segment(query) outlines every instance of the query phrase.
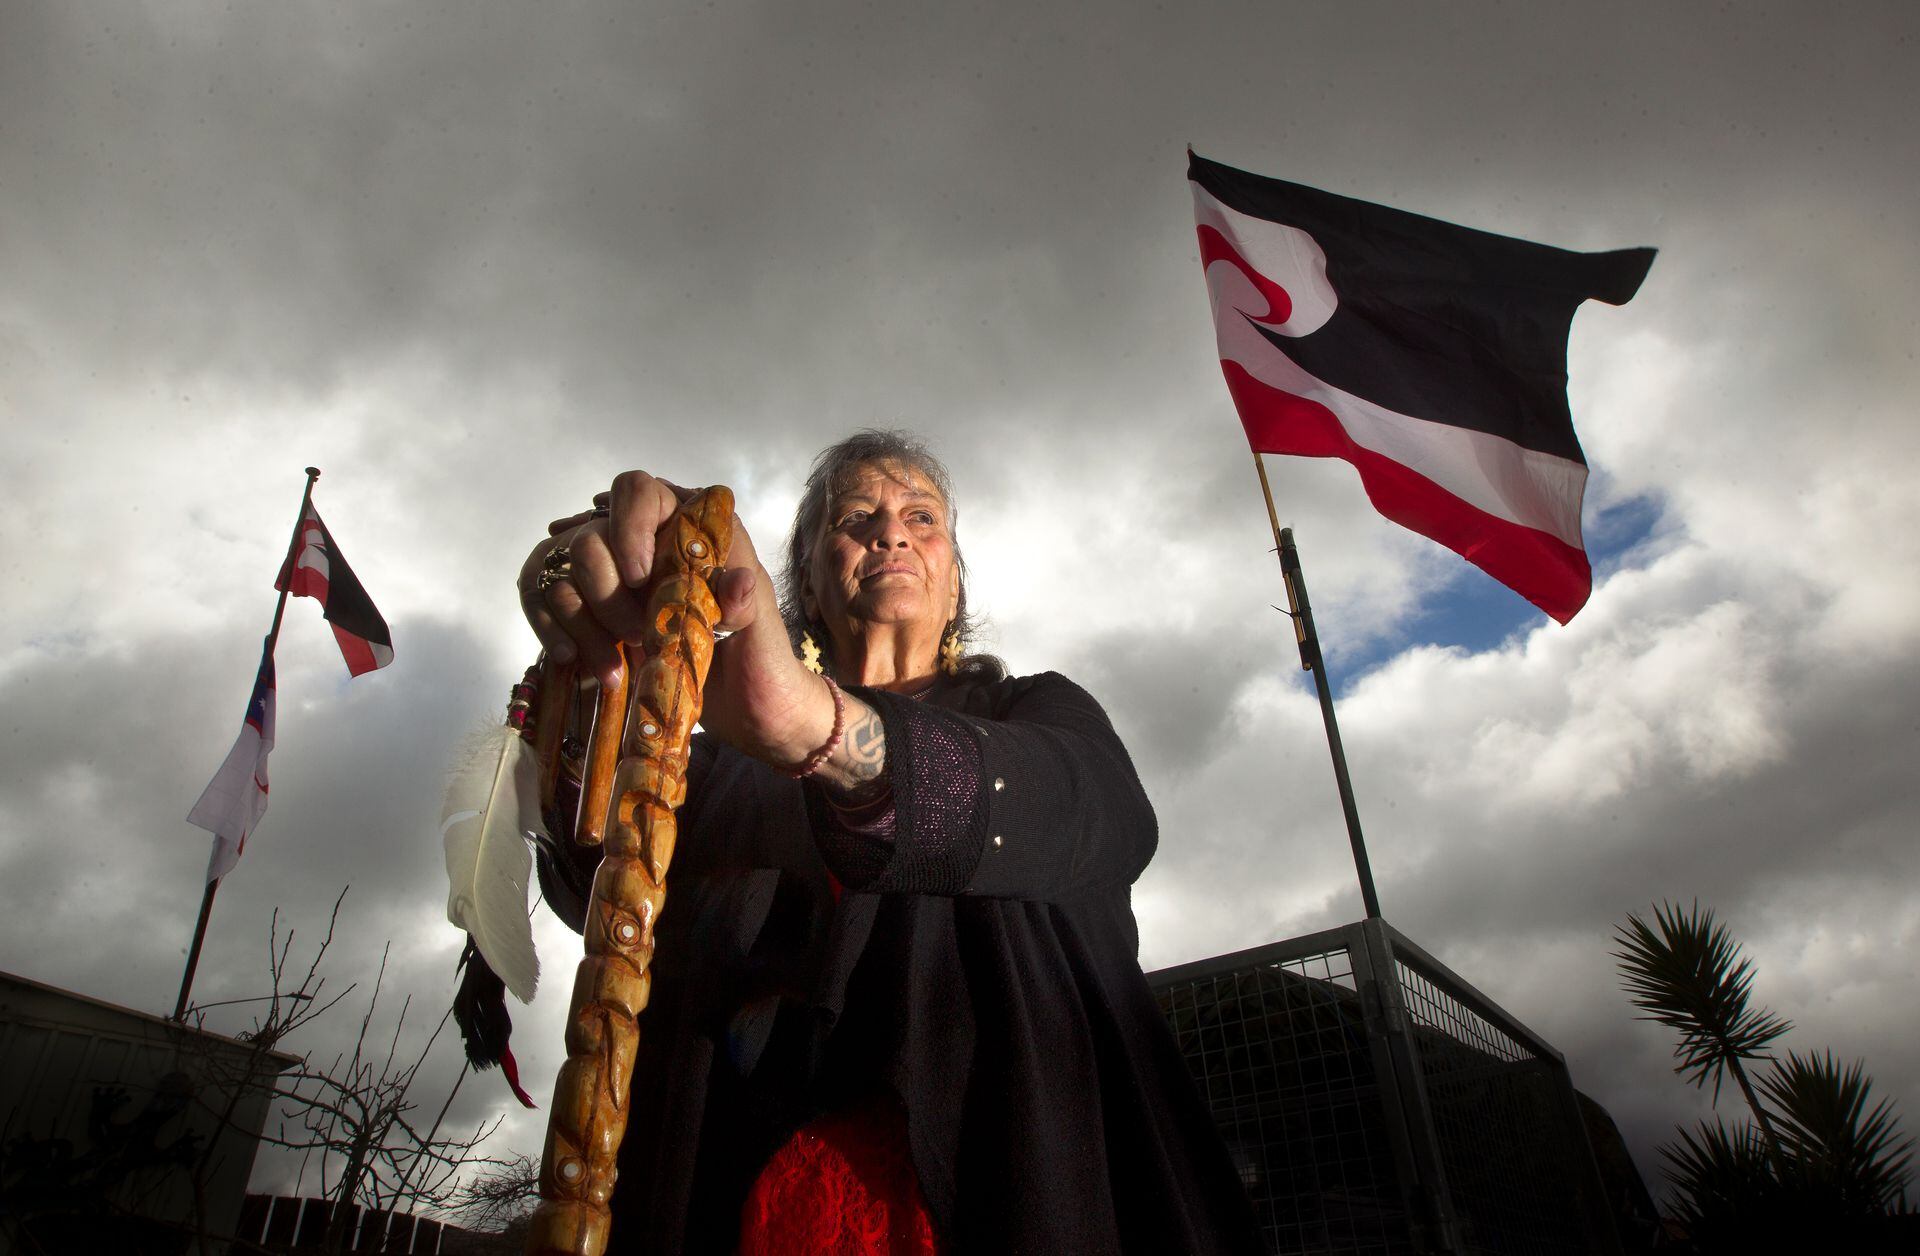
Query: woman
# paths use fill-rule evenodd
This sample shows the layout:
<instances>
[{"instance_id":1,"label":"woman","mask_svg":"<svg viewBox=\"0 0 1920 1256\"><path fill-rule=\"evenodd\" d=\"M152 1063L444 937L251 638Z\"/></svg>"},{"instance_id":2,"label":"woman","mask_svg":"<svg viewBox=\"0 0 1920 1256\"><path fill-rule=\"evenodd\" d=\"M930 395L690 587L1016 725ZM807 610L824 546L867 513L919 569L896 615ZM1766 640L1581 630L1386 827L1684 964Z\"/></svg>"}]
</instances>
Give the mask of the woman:
<instances>
[{"instance_id":1,"label":"woman","mask_svg":"<svg viewBox=\"0 0 1920 1256\"><path fill-rule=\"evenodd\" d=\"M646 1252L1233 1252L1258 1250L1245 1196L1140 973L1129 892L1157 844L1155 819L1126 753L1096 701L1058 674L1009 678L997 660L963 653L969 623L947 474L925 448L900 432L863 432L824 451L814 465L789 538L782 604L741 527L715 591L730 636L715 649L659 941L614 1209L614 1247ZM558 521L521 572L523 606L549 654L605 674L636 630L656 537L685 492L640 471L619 476L595 513ZM568 578L539 580L564 544Z\"/></svg>"}]
</instances>

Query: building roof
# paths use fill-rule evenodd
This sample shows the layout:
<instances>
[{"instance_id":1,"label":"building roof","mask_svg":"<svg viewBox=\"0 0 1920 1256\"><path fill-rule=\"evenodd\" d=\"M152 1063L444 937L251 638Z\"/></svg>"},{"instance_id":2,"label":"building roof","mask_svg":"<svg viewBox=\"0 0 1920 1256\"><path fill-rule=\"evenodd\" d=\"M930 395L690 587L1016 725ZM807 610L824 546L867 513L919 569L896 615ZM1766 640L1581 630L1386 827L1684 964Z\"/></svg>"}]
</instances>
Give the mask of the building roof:
<instances>
[{"instance_id":1,"label":"building roof","mask_svg":"<svg viewBox=\"0 0 1920 1256\"><path fill-rule=\"evenodd\" d=\"M251 1052L256 1049L255 1044L239 1038L175 1021L153 1014L0 970L0 1012L12 1013L6 1018L15 1019L18 1013L6 1006L16 1001L6 987L15 987L47 1000L70 1002L114 1018L126 1018L129 1030L136 1026L149 1032L156 1029L167 1034L183 1034L232 1050ZM284 1070L300 1062L301 1057L277 1050L267 1050L263 1055Z\"/></svg>"}]
</instances>

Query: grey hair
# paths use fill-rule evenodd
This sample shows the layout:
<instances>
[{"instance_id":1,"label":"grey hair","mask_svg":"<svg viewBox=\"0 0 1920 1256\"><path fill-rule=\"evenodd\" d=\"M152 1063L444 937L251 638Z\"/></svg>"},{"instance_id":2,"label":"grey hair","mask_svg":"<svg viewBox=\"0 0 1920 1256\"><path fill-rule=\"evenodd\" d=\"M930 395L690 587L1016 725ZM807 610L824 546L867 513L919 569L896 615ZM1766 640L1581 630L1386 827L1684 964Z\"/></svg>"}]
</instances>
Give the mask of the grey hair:
<instances>
[{"instance_id":1,"label":"grey hair","mask_svg":"<svg viewBox=\"0 0 1920 1256\"><path fill-rule=\"evenodd\" d=\"M943 500L959 583L957 607L951 631L957 634L962 650L961 677L995 680L1007 674L1004 664L993 655L967 653L967 645L981 624L967 609L967 569L957 536L958 510L947 468L916 435L899 429L863 429L819 452L812 465L789 533L780 583L780 612L790 638L797 648L803 634L811 634L822 651L822 662L832 671L831 644L822 622L808 620L803 593L814 550L825 531L827 513L833 496L864 464L895 463L920 474Z\"/></svg>"}]
</instances>

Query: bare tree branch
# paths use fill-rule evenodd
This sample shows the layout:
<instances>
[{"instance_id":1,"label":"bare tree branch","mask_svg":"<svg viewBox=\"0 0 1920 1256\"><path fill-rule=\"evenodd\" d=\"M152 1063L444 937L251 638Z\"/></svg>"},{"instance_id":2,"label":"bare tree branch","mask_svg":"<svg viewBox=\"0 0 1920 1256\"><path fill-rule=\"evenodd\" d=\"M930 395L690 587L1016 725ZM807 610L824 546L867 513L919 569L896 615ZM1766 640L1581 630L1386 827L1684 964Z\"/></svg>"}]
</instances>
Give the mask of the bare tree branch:
<instances>
[{"instance_id":1,"label":"bare tree branch","mask_svg":"<svg viewBox=\"0 0 1920 1256\"><path fill-rule=\"evenodd\" d=\"M346 1251L353 1203L389 1212L407 1206L441 1207L458 1193L454 1182L464 1167L503 1165L477 1153L501 1122L483 1122L466 1137L441 1137L438 1131L460 1083L457 1079L431 1129L423 1135L410 1118L417 1106L410 1094L450 1017L444 1016L414 1054L403 1047L412 995L405 995L383 1051L373 1036L391 954L391 942L385 946L352 1046L336 1053L329 1067L317 1067L306 1054L292 1067L280 1072L282 1043L339 1004L360 985L357 981L324 999L323 961L334 940L345 891L334 902L326 931L295 986L287 986L298 966L292 955L294 929L281 930L277 908L270 923L267 951L271 991L264 1010L238 1038L253 1048L238 1067L211 1055L196 1062L205 1082L201 1093L221 1096L216 1115L223 1127L239 1128L233 1118L245 1096L266 1096L278 1118L258 1142L302 1154L300 1182L317 1151L321 1193L334 1202L327 1241L330 1252ZM211 1141L193 1170L198 1195L210 1168ZM203 1217L195 1217L203 1253L210 1253ZM195 1025L205 1025L204 1008L188 1009Z\"/></svg>"}]
</instances>

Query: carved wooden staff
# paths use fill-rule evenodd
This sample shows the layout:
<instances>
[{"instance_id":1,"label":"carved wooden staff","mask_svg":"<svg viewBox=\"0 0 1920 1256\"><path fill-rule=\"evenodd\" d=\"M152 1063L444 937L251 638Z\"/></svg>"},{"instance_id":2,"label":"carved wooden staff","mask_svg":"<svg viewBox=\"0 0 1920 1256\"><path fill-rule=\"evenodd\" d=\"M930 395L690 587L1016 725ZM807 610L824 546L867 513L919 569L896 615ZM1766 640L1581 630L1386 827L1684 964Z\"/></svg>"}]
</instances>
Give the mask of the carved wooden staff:
<instances>
[{"instance_id":1,"label":"carved wooden staff","mask_svg":"<svg viewBox=\"0 0 1920 1256\"><path fill-rule=\"evenodd\" d=\"M724 563L731 541L734 497L729 489L716 485L681 506L658 550L646 600L646 624L639 650L627 649L626 683L602 690L598 701L576 841L599 842L611 789L620 796L593 885L585 930L585 956L577 972L566 1039L569 1058L558 1072L539 1186L542 1202L533 1218L527 1246L528 1253L600 1256L607 1248L617 1153L626 1129L639 1031L636 1017L648 1004L655 923L664 903L666 874L677 836L674 810L685 797L689 741L711 660L719 611L708 582ZM608 744L621 748L617 773L595 768L612 760L597 750ZM643 651L646 660L635 673L632 666Z\"/></svg>"}]
</instances>

